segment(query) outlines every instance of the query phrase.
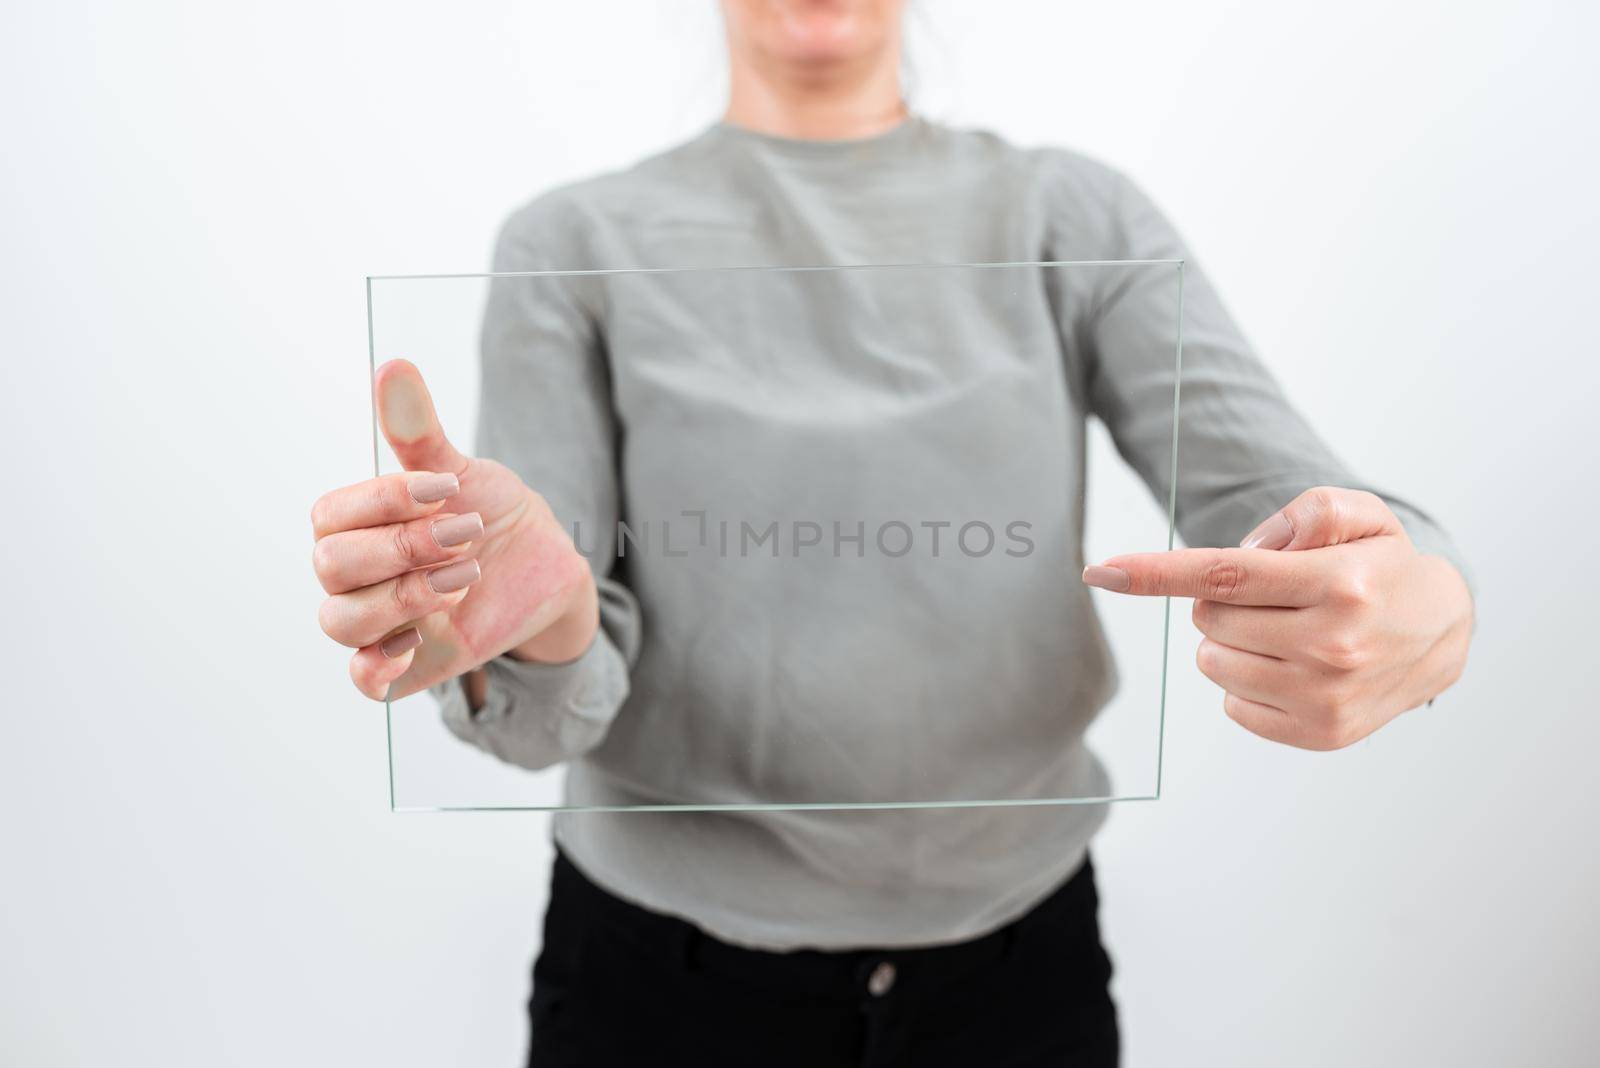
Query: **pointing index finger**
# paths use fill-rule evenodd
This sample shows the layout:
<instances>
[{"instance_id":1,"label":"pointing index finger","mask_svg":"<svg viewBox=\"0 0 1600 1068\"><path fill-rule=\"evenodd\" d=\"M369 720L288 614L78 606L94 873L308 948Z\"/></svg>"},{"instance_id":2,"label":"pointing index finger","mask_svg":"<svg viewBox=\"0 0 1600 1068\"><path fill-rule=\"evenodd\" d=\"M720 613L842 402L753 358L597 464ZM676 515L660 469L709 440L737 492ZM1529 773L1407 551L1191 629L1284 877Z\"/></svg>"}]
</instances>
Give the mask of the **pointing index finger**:
<instances>
[{"instance_id":1,"label":"pointing index finger","mask_svg":"<svg viewBox=\"0 0 1600 1068\"><path fill-rule=\"evenodd\" d=\"M1303 607L1318 603L1322 584L1319 566L1311 553L1287 553L1258 549L1227 549L1197 548L1117 556L1084 571L1084 580L1088 585L1137 596L1174 596L1211 600L1240 605Z\"/></svg>"}]
</instances>

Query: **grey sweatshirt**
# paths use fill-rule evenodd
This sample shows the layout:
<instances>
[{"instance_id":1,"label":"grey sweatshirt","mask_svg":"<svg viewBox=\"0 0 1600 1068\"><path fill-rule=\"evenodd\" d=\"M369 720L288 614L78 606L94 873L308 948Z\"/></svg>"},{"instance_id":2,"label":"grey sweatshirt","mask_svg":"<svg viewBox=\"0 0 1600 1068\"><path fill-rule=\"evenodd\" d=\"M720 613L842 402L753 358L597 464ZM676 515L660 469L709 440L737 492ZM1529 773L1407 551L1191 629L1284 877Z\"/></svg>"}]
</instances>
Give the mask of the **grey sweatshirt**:
<instances>
[{"instance_id":1,"label":"grey sweatshirt","mask_svg":"<svg viewBox=\"0 0 1600 1068\"><path fill-rule=\"evenodd\" d=\"M487 703L473 713L455 681L435 687L447 723L461 739L529 769L568 762L567 800L574 805L764 801L887 801L1107 795L1111 784L1083 741L1085 727L1114 690L1114 671L1080 573L1085 421L1096 415L1160 502L1168 497L1175 320L1171 268L1078 273L1005 268L769 276L759 273L494 280L484 319L478 453L507 463L547 499L589 557L602 591L602 631L585 656L562 666L491 660ZM722 125L634 167L545 194L512 216L498 238L496 272L633 267L1187 259L1178 527L1189 545L1228 545L1310 485L1362 486L1286 403L1175 232L1148 198L1117 171L1068 151L1018 149L994 136L913 119L865 142L793 142ZM768 949L925 945L976 937L1022 914L1075 869L1106 815L1104 805L1059 808L556 815L555 838L577 866L614 894L737 943ZM1442 531L1417 509L1386 495L1420 549L1456 558ZM975 521L995 533L983 556L960 551L958 530ZM655 540L617 549L619 521Z\"/></svg>"}]
</instances>

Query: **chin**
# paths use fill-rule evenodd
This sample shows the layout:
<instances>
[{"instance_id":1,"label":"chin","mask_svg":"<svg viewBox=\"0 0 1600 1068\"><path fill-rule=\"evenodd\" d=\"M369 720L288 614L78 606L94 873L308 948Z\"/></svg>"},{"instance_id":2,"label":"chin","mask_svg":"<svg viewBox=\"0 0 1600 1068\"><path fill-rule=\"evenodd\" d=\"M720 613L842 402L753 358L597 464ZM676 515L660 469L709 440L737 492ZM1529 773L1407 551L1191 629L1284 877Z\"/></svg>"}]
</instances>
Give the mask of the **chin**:
<instances>
[{"instance_id":1,"label":"chin","mask_svg":"<svg viewBox=\"0 0 1600 1068\"><path fill-rule=\"evenodd\" d=\"M742 34L762 51L791 62L820 65L851 60L878 50L897 29L903 0L725 0L724 7L730 29Z\"/></svg>"}]
</instances>

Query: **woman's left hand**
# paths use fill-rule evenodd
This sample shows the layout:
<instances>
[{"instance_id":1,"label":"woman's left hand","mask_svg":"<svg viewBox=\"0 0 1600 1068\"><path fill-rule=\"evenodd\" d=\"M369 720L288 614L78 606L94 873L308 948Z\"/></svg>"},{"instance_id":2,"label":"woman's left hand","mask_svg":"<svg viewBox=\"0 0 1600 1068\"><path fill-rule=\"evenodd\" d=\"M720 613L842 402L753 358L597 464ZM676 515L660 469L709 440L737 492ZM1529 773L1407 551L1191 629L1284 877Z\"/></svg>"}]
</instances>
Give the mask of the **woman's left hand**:
<instances>
[{"instance_id":1,"label":"woman's left hand","mask_svg":"<svg viewBox=\"0 0 1600 1068\"><path fill-rule=\"evenodd\" d=\"M1085 583L1130 595L1193 597L1193 620L1205 637L1196 653L1199 669L1226 691L1224 707L1229 717L1260 736L1304 749L1340 749L1368 735L1404 711L1426 703L1457 680L1463 669L1472 632L1473 602L1462 575L1443 558L1418 554L1394 513L1373 493L1321 486L1307 491L1262 523L1237 549L1195 549L1117 556L1084 571Z\"/></svg>"}]
</instances>

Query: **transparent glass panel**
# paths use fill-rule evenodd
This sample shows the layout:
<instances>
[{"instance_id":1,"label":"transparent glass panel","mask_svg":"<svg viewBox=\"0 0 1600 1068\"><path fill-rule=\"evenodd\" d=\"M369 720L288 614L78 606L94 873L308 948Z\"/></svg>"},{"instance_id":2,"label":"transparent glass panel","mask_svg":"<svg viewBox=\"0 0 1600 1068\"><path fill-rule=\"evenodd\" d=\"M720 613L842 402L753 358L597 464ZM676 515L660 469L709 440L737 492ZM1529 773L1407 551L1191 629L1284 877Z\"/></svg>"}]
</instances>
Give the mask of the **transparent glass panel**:
<instances>
[{"instance_id":1,"label":"transparent glass panel","mask_svg":"<svg viewBox=\"0 0 1600 1068\"><path fill-rule=\"evenodd\" d=\"M422 620L425 642L388 703L391 806L398 810L887 808L1093 803L1160 796L1168 601L1107 595L1082 585L1080 568L1112 554L1171 548L1177 462L1182 262L1115 262L589 271L369 278L368 305L375 394L374 447L378 474L405 470L389 434L409 432L419 420L387 361L408 360L425 380L443 430L470 460L444 513L481 511L489 530L466 550L482 567L460 604ZM602 631L589 651L570 663L530 663L544 619L563 605L558 589L566 538L601 581ZM453 671L483 664L484 702L474 710ZM1145 477L1134 476L1089 408L1113 407L1117 442ZM400 442L414 470L420 448Z\"/></svg>"}]
</instances>

